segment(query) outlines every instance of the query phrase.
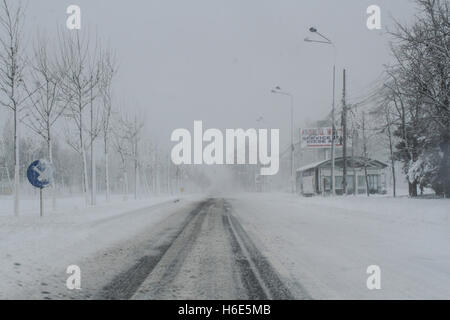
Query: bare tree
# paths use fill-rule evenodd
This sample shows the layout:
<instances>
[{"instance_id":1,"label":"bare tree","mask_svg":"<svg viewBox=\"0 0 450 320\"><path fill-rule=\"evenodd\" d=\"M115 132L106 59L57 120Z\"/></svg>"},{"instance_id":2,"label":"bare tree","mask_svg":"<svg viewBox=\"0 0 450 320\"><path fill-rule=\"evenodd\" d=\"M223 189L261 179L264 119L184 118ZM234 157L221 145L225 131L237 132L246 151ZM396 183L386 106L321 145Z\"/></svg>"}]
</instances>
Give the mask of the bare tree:
<instances>
[{"instance_id":1,"label":"bare tree","mask_svg":"<svg viewBox=\"0 0 450 320\"><path fill-rule=\"evenodd\" d=\"M108 50L102 57L102 74L100 86L103 107L102 110L102 115L101 128L104 146L105 176L106 200L110 201L110 184L109 161L109 147L111 131L111 119L113 111L113 100L112 81L117 71L117 68L113 54Z\"/></svg>"},{"instance_id":2,"label":"bare tree","mask_svg":"<svg viewBox=\"0 0 450 320\"><path fill-rule=\"evenodd\" d=\"M123 181L123 188L124 198L123 196L124 202L128 200L129 189L128 176L127 164L127 160L131 153L130 148L128 141L126 129L124 128L123 123L121 119L116 119L115 123L113 126L114 130L111 130L112 136L112 144L115 151L119 154L120 162L120 169L122 173L121 179L119 179Z\"/></svg>"},{"instance_id":3,"label":"bare tree","mask_svg":"<svg viewBox=\"0 0 450 320\"><path fill-rule=\"evenodd\" d=\"M24 15L23 8L20 1L15 7L10 6L8 1L4 0L1 3L0 14L0 89L4 97L0 100L0 104L10 109L14 115L14 212L17 217L19 214L19 198L20 176L19 151L19 120L20 112L23 107L24 100L20 90L20 86L23 81L22 77L25 65L25 60L23 55L22 38L22 34Z\"/></svg>"},{"instance_id":4,"label":"bare tree","mask_svg":"<svg viewBox=\"0 0 450 320\"><path fill-rule=\"evenodd\" d=\"M122 136L129 144L129 157L133 160L134 166L134 183L135 181L134 196L136 200L138 196L139 180L139 171L140 167L138 147L141 136L140 135L144 125L142 121L138 121L137 115L134 116L134 120L129 120L126 115L122 115L119 119L119 123L121 128Z\"/></svg>"},{"instance_id":5,"label":"bare tree","mask_svg":"<svg viewBox=\"0 0 450 320\"><path fill-rule=\"evenodd\" d=\"M68 143L73 149L79 153L83 164L83 191L85 195L86 203L89 203L88 189L89 191L86 150L87 145L84 137L84 132L87 128L84 122L84 111L88 105L92 106L95 96L93 91L99 83L100 75L100 68L98 64L97 56L98 52L96 42L92 48L88 37L82 37L78 31L64 31L59 34L60 45L57 62L59 73L59 81L61 88L63 100L67 103L67 109L66 116L70 118L76 127L78 140L68 139ZM94 130L88 130L91 134L91 143L93 143L92 135Z\"/></svg>"}]
</instances>

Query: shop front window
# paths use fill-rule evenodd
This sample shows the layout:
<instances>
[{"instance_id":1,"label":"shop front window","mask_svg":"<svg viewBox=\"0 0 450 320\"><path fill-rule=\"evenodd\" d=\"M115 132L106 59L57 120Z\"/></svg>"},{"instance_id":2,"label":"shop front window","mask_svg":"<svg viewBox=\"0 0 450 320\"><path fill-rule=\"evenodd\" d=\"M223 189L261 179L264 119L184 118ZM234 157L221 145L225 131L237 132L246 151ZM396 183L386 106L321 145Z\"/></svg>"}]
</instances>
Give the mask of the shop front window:
<instances>
[{"instance_id":1,"label":"shop front window","mask_svg":"<svg viewBox=\"0 0 450 320\"><path fill-rule=\"evenodd\" d=\"M331 177L327 176L328 177L323 177L324 189L325 192L327 192L331 191Z\"/></svg>"},{"instance_id":2,"label":"shop front window","mask_svg":"<svg viewBox=\"0 0 450 320\"><path fill-rule=\"evenodd\" d=\"M378 175L368 175L369 184L369 188L372 193L373 193L377 192L380 186L380 176Z\"/></svg>"},{"instance_id":3,"label":"shop front window","mask_svg":"<svg viewBox=\"0 0 450 320\"><path fill-rule=\"evenodd\" d=\"M367 176L368 184L370 193L376 193L380 191L381 185L380 175L376 175L372 174ZM361 192L363 189L365 193L366 187L366 182L365 177L366 176L362 175L358 177L358 188Z\"/></svg>"},{"instance_id":4,"label":"shop front window","mask_svg":"<svg viewBox=\"0 0 450 320\"><path fill-rule=\"evenodd\" d=\"M354 177L353 175L349 175L349 177L348 175L346 180L347 188L347 193L353 193L354 189Z\"/></svg>"},{"instance_id":5,"label":"shop front window","mask_svg":"<svg viewBox=\"0 0 450 320\"><path fill-rule=\"evenodd\" d=\"M335 179L335 188L338 189L343 189L343 177L341 176L336 176Z\"/></svg>"}]
</instances>

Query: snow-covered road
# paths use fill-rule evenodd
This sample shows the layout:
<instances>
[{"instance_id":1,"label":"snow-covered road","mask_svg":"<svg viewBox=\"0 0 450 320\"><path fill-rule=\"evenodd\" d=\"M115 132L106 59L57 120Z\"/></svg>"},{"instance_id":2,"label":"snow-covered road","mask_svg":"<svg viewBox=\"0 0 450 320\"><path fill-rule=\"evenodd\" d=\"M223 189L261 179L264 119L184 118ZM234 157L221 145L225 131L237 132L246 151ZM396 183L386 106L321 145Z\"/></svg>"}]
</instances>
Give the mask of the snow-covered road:
<instances>
[{"instance_id":1,"label":"snow-covered road","mask_svg":"<svg viewBox=\"0 0 450 320\"><path fill-rule=\"evenodd\" d=\"M204 300L215 299L249 299L253 300L266 299L293 299L293 295L278 274L262 255L230 212L231 208L226 200L218 198L212 198L202 202L192 211L187 222L169 243L166 250L161 250L161 255L158 262L148 275L132 298L137 299L200 299ZM125 276L128 279L132 278L136 270L131 268L132 273ZM304 294L299 294L297 298L309 298Z\"/></svg>"},{"instance_id":2,"label":"snow-covered road","mask_svg":"<svg viewBox=\"0 0 450 320\"><path fill-rule=\"evenodd\" d=\"M22 217L0 216L0 298L53 299L246 299L250 298L301 299L450 299L450 201L379 197L304 198L287 194L240 194L209 197L199 195L180 198L164 197L141 201L120 202L87 209L54 213L41 219L32 215ZM73 264L78 265L82 273L82 290L67 290L66 285L66 267ZM381 267L381 290L368 290L366 269L370 264Z\"/></svg>"}]
</instances>

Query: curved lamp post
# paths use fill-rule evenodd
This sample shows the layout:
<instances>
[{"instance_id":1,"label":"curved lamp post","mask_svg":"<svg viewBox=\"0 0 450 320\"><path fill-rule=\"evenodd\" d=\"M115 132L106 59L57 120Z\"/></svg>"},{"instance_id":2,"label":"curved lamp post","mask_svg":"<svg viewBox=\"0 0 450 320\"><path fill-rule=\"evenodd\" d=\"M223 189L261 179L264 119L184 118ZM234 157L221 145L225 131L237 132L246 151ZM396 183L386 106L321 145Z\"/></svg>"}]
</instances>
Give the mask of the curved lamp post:
<instances>
[{"instance_id":1,"label":"curved lamp post","mask_svg":"<svg viewBox=\"0 0 450 320\"><path fill-rule=\"evenodd\" d=\"M336 76L336 62L337 50L335 44L327 37L322 34L314 27L310 27L309 30L310 32L318 35L323 40L314 40L307 38L304 39L305 42L317 43L322 44L331 45L334 50L333 76L333 86L332 117L332 137L331 156L332 160L331 173L331 184L332 194L335 195L335 139L336 135L335 118L335 98Z\"/></svg>"},{"instance_id":2,"label":"curved lamp post","mask_svg":"<svg viewBox=\"0 0 450 320\"><path fill-rule=\"evenodd\" d=\"M290 180L291 187L291 192L295 194L295 179L294 174L295 176L294 169L294 116L294 96L290 93L283 91L282 90L278 85L275 89L271 90L272 93L287 96L290 98L291 105L290 103L290 123L291 145L291 160L290 158L291 176Z\"/></svg>"}]
</instances>

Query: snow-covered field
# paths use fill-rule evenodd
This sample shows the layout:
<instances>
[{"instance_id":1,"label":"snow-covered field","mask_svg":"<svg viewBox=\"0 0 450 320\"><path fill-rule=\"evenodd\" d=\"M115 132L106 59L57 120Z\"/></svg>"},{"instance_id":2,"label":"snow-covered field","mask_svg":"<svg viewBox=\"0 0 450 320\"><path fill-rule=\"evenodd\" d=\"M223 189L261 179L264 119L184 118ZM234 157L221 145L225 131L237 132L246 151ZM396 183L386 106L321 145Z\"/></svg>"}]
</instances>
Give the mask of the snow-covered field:
<instances>
[{"instance_id":1,"label":"snow-covered field","mask_svg":"<svg viewBox=\"0 0 450 320\"><path fill-rule=\"evenodd\" d=\"M85 207L83 198L75 197L58 200L58 211L48 212L43 218L39 218L39 206L35 199L26 199L22 201L22 216L14 217L12 210L11 199L2 199L0 212L0 299L11 298L25 298L29 297L25 292L30 288L38 287L44 282L48 282L48 278L55 274L65 274L65 268L86 257L95 255L97 251L110 247L115 243L131 237L143 230L157 223L173 213L174 209L196 196L159 196L146 199L123 201L121 196L112 198L109 204L100 199L97 207ZM182 199L175 203L174 199Z\"/></svg>"},{"instance_id":2,"label":"snow-covered field","mask_svg":"<svg viewBox=\"0 0 450 320\"><path fill-rule=\"evenodd\" d=\"M234 208L233 212L238 218L257 244L284 276L294 279L315 299L433 299L450 299L450 201L383 197L364 197L326 198L321 197L307 198L284 194L273 195L261 194L245 194L234 198L231 202ZM378 265L381 269L381 290L368 290L366 284L367 277L366 270L369 265Z\"/></svg>"}]
</instances>

